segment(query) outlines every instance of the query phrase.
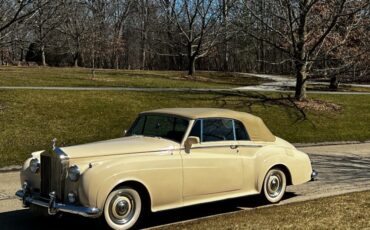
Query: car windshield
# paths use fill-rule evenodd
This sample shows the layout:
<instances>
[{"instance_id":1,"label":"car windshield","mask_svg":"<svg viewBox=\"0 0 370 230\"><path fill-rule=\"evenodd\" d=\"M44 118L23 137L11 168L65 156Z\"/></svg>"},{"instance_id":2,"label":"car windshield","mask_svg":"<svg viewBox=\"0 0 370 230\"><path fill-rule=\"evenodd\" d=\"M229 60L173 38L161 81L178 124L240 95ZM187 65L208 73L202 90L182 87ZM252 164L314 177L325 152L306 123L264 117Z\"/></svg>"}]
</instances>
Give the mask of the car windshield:
<instances>
[{"instance_id":1,"label":"car windshield","mask_svg":"<svg viewBox=\"0 0 370 230\"><path fill-rule=\"evenodd\" d=\"M172 116L168 115L155 114L155 115L149 114L151 115L142 115L137 118L132 126L128 132L127 132L126 136L139 135L149 136L154 137L159 137L169 139L175 141L179 143L181 142L188 126L189 122L187 119Z\"/></svg>"}]
</instances>

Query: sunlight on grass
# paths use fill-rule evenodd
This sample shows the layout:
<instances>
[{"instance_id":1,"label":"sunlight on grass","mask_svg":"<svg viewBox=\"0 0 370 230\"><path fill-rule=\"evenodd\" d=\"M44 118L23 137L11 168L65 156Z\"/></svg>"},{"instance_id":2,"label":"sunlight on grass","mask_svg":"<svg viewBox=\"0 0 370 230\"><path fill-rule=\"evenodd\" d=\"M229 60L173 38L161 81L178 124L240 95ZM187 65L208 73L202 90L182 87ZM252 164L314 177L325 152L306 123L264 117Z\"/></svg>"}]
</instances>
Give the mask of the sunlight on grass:
<instances>
[{"instance_id":1,"label":"sunlight on grass","mask_svg":"<svg viewBox=\"0 0 370 230\"><path fill-rule=\"evenodd\" d=\"M308 112L309 121L297 122L296 111L290 108L273 105L254 105L249 109L234 102L233 98L228 99L226 104L219 99L219 95L192 93L193 94L135 92L59 91L11 90L0 90L0 166L15 164L19 164L33 151L49 148L54 137L58 138L58 143L65 145L71 145L113 138L121 136L123 130L127 129L138 113L146 110L169 107L222 107L249 112L262 117L274 134L292 142L315 142L353 140L369 140L370 136L370 96L362 95L314 95L315 98L334 102L342 106L342 110L336 113Z\"/></svg>"},{"instance_id":2,"label":"sunlight on grass","mask_svg":"<svg viewBox=\"0 0 370 230\"><path fill-rule=\"evenodd\" d=\"M232 214L227 214L220 216L179 224L158 228L164 230L170 229L172 230L189 229L199 230L210 229L365 229L369 228L370 202L369 204L370 191L354 193L332 197L303 202L252 210L242 211Z\"/></svg>"},{"instance_id":3,"label":"sunlight on grass","mask_svg":"<svg viewBox=\"0 0 370 230\"><path fill-rule=\"evenodd\" d=\"M89 86L97 87L101 86L118 87L136 87L159 88L227 88L250 85L257 85L267 81L264 79L251 76L243 77L239 74L200 71L195 75L199 77L195 80L188 80L184 77L187 73L179 71L153 71L131 70L111 70L97 69L95 72L95 77L93 77L91 69L83 68L62 68L36 67L32 68L26 67L2 67L0 70L0 85L5 86Z\"/></svg>"}]
</instances>

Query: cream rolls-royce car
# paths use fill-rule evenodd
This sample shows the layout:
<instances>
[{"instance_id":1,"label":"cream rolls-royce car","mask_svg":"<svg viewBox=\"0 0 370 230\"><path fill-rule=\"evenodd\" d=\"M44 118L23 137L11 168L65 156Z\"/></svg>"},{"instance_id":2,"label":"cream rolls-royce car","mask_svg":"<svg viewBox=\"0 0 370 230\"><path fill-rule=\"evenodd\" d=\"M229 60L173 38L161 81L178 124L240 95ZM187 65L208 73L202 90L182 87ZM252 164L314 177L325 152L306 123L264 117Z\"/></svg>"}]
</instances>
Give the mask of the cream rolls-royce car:
<instances>
[{"instance_id":1,"label":"cream rolls-royce car","mask_svg":"<svg viewBox=\"0 0 370 230\"><path fill-rule=\"evenodd\" d=\"M296 149L293 145L273 135L260 118L247 113L223 109L205 108L171 108L148 111L140 113L124 137L115 139L67 147L53 146L52 150L34 152L30 158L26 160L20 173L22 189L16 193L26 207L40 207L46 209L49 215L60 213L71 213L93 218L102 217L111 229L128 229L134 227L143 220L147 211L155 212L208 202L256 194L261 194L268 202L275 203L281 200L288 185L298 185L312 180L317 174L312 168L308 155Z\"/></svg>"}]
</instances>

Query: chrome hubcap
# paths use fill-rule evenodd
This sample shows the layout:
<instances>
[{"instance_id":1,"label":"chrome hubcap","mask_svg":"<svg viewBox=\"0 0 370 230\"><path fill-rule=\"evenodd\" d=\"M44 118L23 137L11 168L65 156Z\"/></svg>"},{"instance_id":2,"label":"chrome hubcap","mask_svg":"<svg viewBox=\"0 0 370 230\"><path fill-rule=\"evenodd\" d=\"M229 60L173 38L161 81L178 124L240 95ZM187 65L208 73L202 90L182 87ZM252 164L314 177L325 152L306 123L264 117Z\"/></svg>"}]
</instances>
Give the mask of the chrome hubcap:
<instances>
[{"instance_id":1,"label":"chrome hubcap","mask_svg":"<svg viewBox=\"0 0 370 230\"><path fill-rule=\"evenodd\" d=\"M124 224L130 221L134 215L135 211L135 201L133 197L128 193L122 192L117 194L116 194L112 199L110 203L109 210L109 214L112 221L117 224Z\"/></svg>"},{"instance_id":2,"label":"chrome hubcap","mask_svg":"<svg viewBox=\"0 0 370 230\"><path fill-rule=\"evenodd\" d=\"M278 197L282 190L282 177L279 173L275 172L274 172L268 177L267 184L267 192L269 196L273 198Z\"/></svg>"},{"instance_id":3,"label":"chrome hubcap","mask_svg":"<svg viewBox=\"0 0 370 230\"><path fill-rule=\"evenodd\" d=\"M128 212L129 208L128 206L129 206L128 202L126 201L119 201L116 206L116 213L120 215L124 215Z\"/></svg>"}]
</instances>

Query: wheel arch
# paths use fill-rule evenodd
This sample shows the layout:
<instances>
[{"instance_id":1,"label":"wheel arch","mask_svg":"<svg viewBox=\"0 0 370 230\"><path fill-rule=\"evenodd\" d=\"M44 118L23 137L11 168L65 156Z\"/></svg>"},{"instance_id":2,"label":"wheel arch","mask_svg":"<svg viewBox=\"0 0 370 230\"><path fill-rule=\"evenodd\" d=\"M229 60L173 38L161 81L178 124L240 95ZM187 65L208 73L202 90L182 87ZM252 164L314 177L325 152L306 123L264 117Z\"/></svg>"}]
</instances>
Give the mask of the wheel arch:
<instances>
[{"instance_id":1,"label":"wheel arch","mask_svg":"<svg viewBox=\"0 0 370 230\"><path fill-rule=\"evenodd\" d=\"M135 180L129 180L117 184L109 193L120 187L126 186L136 190L139 194L145 207L144 207L146 210L151 209L151 197L149 191L146 186L142 183Z\"/></svg>"},{"instance_id":2,"label":"wheel arch","mask_svg":"<svg viewBox=\"0 0 370 230\"><path fill-rule=\"evenodd\" d=\"M286 183L287 186L292 185L292 180L291 173L287 166L286 166L282 164L278 164L276 165L275 165L268 170L270 170L274 168L275 168L279 169L283 171L286 177L286 181L287 185Z\"/></svg>"},{"instance_id":3,"label":"wheel arch","mask_svg":"<svg viewBox=\"0 0 370 230\"><path fill-rule=\"evenodd\" d=\"M267 168L264 173L262 178L264 179L259 180L258 190L260 194L261 193L263 188L263 183L268 172L272 169L279 169L283 171L286 177L286 183L287 186L292 185L292 178L291 173L288 167L285 165L281 163L277 163Z\"/></svg>"},{"instance_id":4,"label":"wheel arch","mask_svg":"<svg viewBox=\"0 0 370 230\"><path fill-rule=\"evenodd\" d=\"M107 199L107 198L111 192L120 187L124 186L131 187L131 188L136 190L142 198L143 199L143 203L148 211L152 209L152 198L148 188L146 187L144 183L139 180L132 178L132 179L113 181L115 180L110 180L110 182L105 183L105 185L100 189L98 194L97 195L96 200L98 207L103 208Z\"/></svg>"}]
</instances>

